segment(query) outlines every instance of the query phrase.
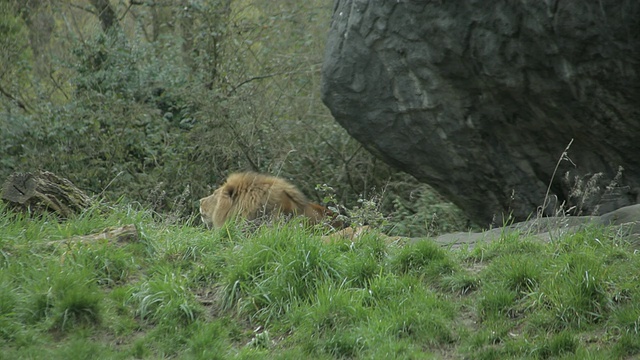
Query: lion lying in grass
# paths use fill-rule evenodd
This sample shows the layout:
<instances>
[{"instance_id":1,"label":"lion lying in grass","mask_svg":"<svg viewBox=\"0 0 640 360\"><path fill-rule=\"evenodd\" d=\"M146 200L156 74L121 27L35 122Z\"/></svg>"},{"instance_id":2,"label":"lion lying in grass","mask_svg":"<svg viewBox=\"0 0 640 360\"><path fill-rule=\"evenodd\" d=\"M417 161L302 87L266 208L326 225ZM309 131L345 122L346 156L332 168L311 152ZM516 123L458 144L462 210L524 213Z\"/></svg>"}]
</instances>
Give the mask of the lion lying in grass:
<instances>
[{"instance_id":1,"label":"lion lying in grass","mask_svg":"<svg viewBox=\"0 0 640 360\"><path fill-rule=\"evenodd\" d=\"M210 196L200 199L200 212L202 220L208 227L220 228L229 220L239 218L250 220L283 216L302 216L306 217L310 225L320 224L326 221L334 226L341 224L335 221L334 213L322 206L311 202L292 184L282 178L250 172L232 173L227 179L225 183L213 192Z\"/></svg>"}]
</instances>

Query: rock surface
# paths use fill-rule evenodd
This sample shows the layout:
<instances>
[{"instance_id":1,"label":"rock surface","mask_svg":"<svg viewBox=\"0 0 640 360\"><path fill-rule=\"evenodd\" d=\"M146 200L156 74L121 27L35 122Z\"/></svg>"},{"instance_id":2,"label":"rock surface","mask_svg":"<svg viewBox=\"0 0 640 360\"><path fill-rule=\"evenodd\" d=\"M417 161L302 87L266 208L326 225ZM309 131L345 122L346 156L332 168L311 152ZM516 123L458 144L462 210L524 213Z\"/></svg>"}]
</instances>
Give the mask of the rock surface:
<instances>
[{"instance_id":1,"label":"rock surface","mask_svg":"<svg viewBox=\"0 0 640 360\"><path fill-rule=\"evenodd\" d=\"M553 241L568 235L574 234L590 226L603 227L609 227L611 233L628 240L637 248L640 244L640 205L632 205L598 216L554 217L539 218L481 232L461 232L441 235L432 240L446 247L453 249L465 247L470 249L479 243L497 241L501 238L515 234L524 238L531 237L543 241ZM421 241L421 239L412 239L411 242Z\"/></svg>"},{"instance_id":2,"label":"rock surface","mask_svg":"<svg viewBox=\"0 0 640 360\"><path fill-rule=\"evenodd\" d=\"M337 0L335 7L323 65L322 99L339 123L370 151L394 166L429 184L457 205L479 224L501 224L503 214L511 214L516 221L526 220L541 205L546 204L546 213L552 216L559 203L574 207L575 214L604 213L639 201L640 179L640 2L615 0L591 1L397 1ZM591 194L572 194L572 189L585 188L588 180L593 180ZM561 155L571 142L566 156Z\"/></svg>"}]
</instances>

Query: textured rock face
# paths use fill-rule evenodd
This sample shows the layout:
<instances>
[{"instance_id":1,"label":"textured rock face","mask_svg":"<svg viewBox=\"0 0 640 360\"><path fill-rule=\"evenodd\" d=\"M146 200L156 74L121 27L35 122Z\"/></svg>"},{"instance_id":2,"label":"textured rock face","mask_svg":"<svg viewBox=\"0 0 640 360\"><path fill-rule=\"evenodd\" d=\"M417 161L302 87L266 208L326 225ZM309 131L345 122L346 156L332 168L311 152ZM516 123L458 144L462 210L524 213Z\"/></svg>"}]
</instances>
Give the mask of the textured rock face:
<instances>
[{"instance_id":1,"label":"textured rock face","mask_svg":"<svg viewBox=\"0 0 640 360\"><path fill-rule=\"evenodd\" d=\"M584 216L596 210L602 213L637 202L640 185L640 2L615 0L591 1L469 1L397 1L337 0L335 7L323 67L323 100L339 123L369 150L394 166L431 185L481 224L499 223L502 216L510 213L518 220L524 220L543 203L550 183L550 197L577 207ZM576 179L589 180L595 173L602 173L593 179L601 189L584 201L570 190L576 187ZM615 185L605 188L617 175L619 167L625 168ZM563 152L573 138L565 160L559 161ZM553 203L545 211L553 212Z\"/></svg>"}]
</instances>

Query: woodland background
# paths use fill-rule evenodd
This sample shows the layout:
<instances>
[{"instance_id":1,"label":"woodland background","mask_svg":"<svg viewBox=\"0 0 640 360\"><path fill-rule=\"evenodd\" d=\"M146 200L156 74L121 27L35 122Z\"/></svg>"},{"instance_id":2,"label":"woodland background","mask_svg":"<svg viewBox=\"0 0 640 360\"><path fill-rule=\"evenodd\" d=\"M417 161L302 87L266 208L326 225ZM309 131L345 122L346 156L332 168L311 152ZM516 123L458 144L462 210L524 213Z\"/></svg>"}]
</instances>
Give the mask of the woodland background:
<instances>
[{"instance_id":1,"label":"woodland background","mask_svg":"<svg viewBox=\"0 0 640 360\"><path fill-rule=\"evenodd\" d=\"M332 10L332 0L305 1L195 0L89 0L7 0L0 2L0 178L5 179L13 172L47 170L67 178L89 193L110 201L125 199L152 210L169 221L182 221L197 212L197 199L209 194L231 171L250 170L275 174L293 180L312 200L322 202L330 198L347 207L367 211L366 206L375 207L391 233L418 236L466 228L469 224L458 209L406 174L396 171L368 153L335 122L318 95L323 48Z\"/></svg>"}]
</instances>

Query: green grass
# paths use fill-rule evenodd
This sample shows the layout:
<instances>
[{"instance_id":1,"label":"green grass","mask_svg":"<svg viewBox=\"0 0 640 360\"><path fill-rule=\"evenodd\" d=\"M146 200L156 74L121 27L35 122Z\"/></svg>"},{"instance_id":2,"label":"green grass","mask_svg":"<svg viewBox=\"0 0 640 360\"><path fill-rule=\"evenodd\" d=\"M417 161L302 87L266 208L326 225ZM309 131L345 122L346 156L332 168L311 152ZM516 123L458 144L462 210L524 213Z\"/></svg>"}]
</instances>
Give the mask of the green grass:
<instances>
[{"instance_id":1,"label":"green grass","mask_svg":"<svg viewBox=\"0 0 640 360\"><path fill-rule=\"evenodd\" d=\"M233 226L216 232L189 225L172 225L156 220L149 212L124 205L108 207L99 204L79 217L63 222L51 217L31 217L15 213L0 205L0 358L129 359L181 358L196 359L300 359L402 359L457 358L480 359L512 358L533 359L625 359L640 356L640 257L622 236L605 228L592 228L546 243L522 236L506 236L493 243L482 243L469 250L448 250L427 239L403 246L388 245L373 233L354 243L322 243L320 235L292 223L246 231ZM128 224L135 224L140 234L138 242L99 241L80 243L57 241Z\"/></svg>"}]
</instances>

